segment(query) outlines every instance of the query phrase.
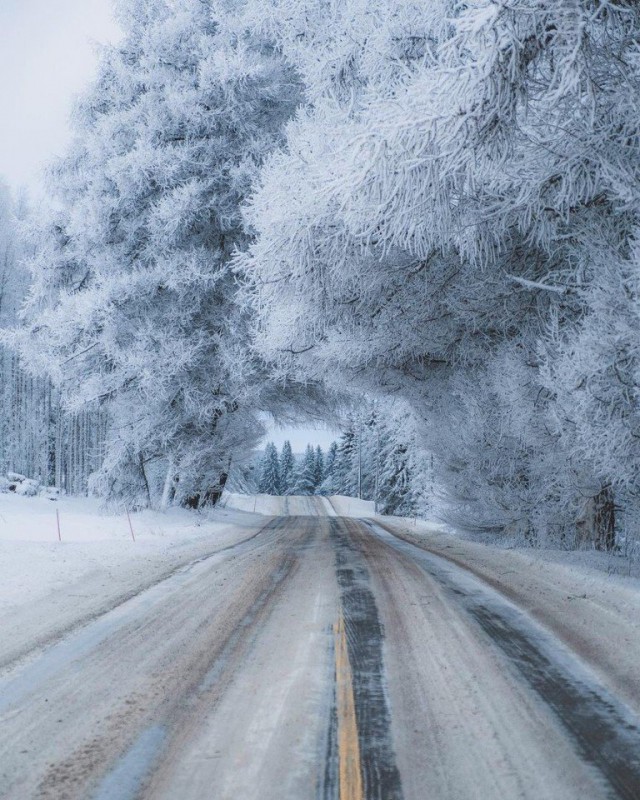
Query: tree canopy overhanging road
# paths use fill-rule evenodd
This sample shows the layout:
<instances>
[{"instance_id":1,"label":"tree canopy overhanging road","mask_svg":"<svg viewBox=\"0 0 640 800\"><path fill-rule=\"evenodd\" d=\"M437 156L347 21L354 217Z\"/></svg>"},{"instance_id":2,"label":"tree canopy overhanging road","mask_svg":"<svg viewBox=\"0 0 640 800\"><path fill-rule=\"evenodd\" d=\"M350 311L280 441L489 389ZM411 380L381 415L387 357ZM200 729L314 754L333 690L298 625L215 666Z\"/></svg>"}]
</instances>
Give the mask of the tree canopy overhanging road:
<instances>
[{"instance_id":1,"label":"tree canopy overhanging road","mask_svg":"<svg viewBox=\"0 0 640 800\"><path fill-rule=\"evenodd\" d=\"M121 35L96 50L95 71L75 103L67 143L58 150L35 197L0 184L0 800L573 800L640 799L640 2L618 0L113 0ZM105 0L0 4L0 92L40 83L27 127L48 131L45 71L65 83L54 48ZM295 431L320 425L334 440L308 442L303 454ZM15 141L16 107L5 101L2 131Z\"/></svg>"}]
</instances>

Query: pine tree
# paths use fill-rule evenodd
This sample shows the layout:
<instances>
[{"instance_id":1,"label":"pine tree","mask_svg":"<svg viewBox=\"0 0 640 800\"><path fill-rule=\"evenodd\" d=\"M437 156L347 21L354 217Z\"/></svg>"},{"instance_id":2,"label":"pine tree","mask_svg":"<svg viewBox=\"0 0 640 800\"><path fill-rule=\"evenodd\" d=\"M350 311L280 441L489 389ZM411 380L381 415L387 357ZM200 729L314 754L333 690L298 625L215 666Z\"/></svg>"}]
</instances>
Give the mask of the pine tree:
<instances>
[{"instance_id":1,"label":"pine tree","mask_svg":"<svg viewBox=\"0 0 640 800\"><path fill-rule=\"evenodd\" d=\"M294 470L295 464L290 441L286 440L283 445L280 457L280 490L282 495L290 494L293 487L294 477Z\"/></svg>"},{"instance_id":2,"label":"pine tree","mask_svg":"<svg viewBox=\"0 0 640 800\"><path fill-rule=\"evenodd\" d=\"M266 447L261 466L261 475L259 485L259 489L260 493L272 495L281 495L281 490L278 455L275 443L269 442Z\"/></svg>"},{"instance_id":3,"label":"pine tree","mask_svg":"<svg viewBox=\"0 0 640 800\"><path fill-rule=\"evenodd\" d=\"M355 496L357 492L357 437L354 422L350 419L346 428L340 436L337 446L333 481L335 489L335 493L348 496Z\"/></svg>"},{"instance_id":4,"label":"pine tree","mask_svg":"<svg viewBox=\"0 0 640 800\"><path fill-rule=\"evenodd\" d=\"M316 469L316 455L313 446L309 444L306 449L304 458L299 466L296 477L293 494L300 495L311 495L315 494L316 484L315 485Z\"/></svg>"},{"instance_id":5,"label":"pine tree","mask_svg":"<svg viewBox=\"0 0 640 800\"><path fill-rule=\"evenodd\" d=\"M382 464L379 477L379 491L378 510L383 514L403 516L410 515L414 509L414 505L412 501L412 477L409 465L409 449L406 443L388 440L381 449L381 456Z\"/></svg>"},{"instance_id":6,"label":"pine tree","mask_svg":"<svg viewBox=\"0 0 640 800\"><path fill-rule=\"evenodd\" d=\"M337 494L334 483L334 471L337 457L338 447L337 442L333 441L329 447L325 461L325 466L323 479L317 492L324 495L330 495Z\"/></svg>"},{"instance_id":7,"label":"pine tree","mask_svg":"<svg viewBox=\"0 0 640 800\"><path fill-rule=\"evenodd\" d=\"M24 197L14 198L0 180L0 331L4 340L0 345L0 475L10 471L23 474L46 486L53 485L68 492L86 493L90 474L101 467L104 417L96 403L77 414L67 414L60 401L60 393L47 375L30 372L13 345L21 326L19 311L28 296L29 274L23 267L26 245L19 233L32 213Z\"/></svg>"},{"instance_id":8,"label":"pine tree","mask_svg":"<svg viewBox=\"0 0 640 800\"><path fill-rule=\"evenodd\" d=\"M325 462L323 450L320 445L317 445L315 452L314 471L314 491L320 487L325 475Z\"/></svg>"}]
</instances>

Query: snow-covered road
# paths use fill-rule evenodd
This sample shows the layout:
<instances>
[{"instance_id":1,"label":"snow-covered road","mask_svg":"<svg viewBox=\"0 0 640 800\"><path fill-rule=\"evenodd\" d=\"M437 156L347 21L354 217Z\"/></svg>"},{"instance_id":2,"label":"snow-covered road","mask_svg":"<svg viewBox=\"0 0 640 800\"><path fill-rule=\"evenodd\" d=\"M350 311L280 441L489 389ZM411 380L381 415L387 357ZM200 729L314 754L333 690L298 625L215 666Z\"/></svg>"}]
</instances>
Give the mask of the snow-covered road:
<instances>
[{"instance_id":1,"label":"snow-covered road","mask_svg":"<svg viewBox=\"0 0 640 800\"><path fill-rule=\"evenodd\" d=\"M633 686L634 675L601 681L597 626L593 631L593 664L580 647L581 661L571 648L572 640L544 624L512 593L441 554L424 542L418 547L377 522L322 515L325 506L312 507L319 516L278 516L241 524L214 553L214 547L15 665L0 674L0 797L10 798L126 800L136 798L243 800L510 800L637 799L640 795L640 710L618 686ZM590 635L580 627L581 642Z\"/></svg>"}]
</instances>

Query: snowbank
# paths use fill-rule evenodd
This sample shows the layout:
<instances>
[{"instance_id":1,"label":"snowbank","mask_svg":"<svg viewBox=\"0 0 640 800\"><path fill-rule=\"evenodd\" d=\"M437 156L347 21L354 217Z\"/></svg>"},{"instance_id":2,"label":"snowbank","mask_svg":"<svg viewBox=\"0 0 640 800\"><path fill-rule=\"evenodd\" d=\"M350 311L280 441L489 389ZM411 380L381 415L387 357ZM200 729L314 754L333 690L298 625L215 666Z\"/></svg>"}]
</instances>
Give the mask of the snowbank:
<instances>
[{"instance_id":1,"label":"snowbank","mask_svg":"<svg viewBox=\"0 0 640 800\"><path fill-rule=\"evenodd\" d=\"M359 518L375 517L374 510L374 505L373 501L368 501L350 497L337 495L338 496L332 496L328 499L337 515Z\"/></svg>"},{"instance_id":2,"label":"snowbank","mask_svg":"<svg viewBox=\"0 0 640 800\"><path fill-rule=\"evenodd\" d=\"M0 666L57 637L65 631L105 610L191 561L248 537L264 524L264 517L232 510L218 509L203 514L176 508L164 513L149 511L130 514L136 542L132 538L126 513L108 514L101 511L98 501L85 498L62 497L56 504L44 497L25 497L12 494L0 494L0 617L2 621L0 640ZM61 539L59 543L56 511L59 511Z\"/></svg>"},{"instance_id":3,"label":"snowbank","mask_svg":"<svg viewBox=\"0 0 640 800\"><path fill-rule=\"evenodd\" d=\"M248 495L226 492L222 496L221 505L225 508L232 508L238 510L266 515L278 515L284 513L284 502L285 498L263 494L253 495Z\"/></svg>"}]
</instances>

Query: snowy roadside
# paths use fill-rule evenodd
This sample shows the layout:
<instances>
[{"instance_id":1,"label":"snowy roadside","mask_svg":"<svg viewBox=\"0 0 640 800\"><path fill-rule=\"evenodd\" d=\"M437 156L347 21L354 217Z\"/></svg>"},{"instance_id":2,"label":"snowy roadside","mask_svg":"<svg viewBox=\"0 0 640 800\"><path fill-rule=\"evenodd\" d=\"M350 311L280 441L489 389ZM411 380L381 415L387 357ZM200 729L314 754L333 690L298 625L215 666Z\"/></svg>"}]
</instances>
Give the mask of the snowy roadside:
<instances>
[{"instance_id":1,"label":"snowy roadside","mask_svg":"<svg viewBox=\"0 0 640 800\"><path fill-rule=\"evenodd\" d=\"M583 659L603 683L640 714L640 580L637 576L611 573L611 557L601 553L524 549L506 549L470 541L446 532L443 526L419 520L415 522L406 518L376 517L376 521L382 525L389 524L406 539L450 560L481 578L550 630Z\"/></svg>"},{"instance_id":2,"label":"snowy roadside","mask_svg":"<svg viewBox=\"0 0 640 800\"><path fill-rule=\"evenodd\" d=\"M192 561L250 536L265 523L265 517L223 507L204 514L174 508L166 513L147 511L130 515L136 542L132 538L126 514L107 514L101 511L98 502L90 499L65 497L54 503L44 497L24 497L0 493L0 614L2 632L0 638L0 668L59 637L66 631L91 619ZM62 541L58 542L57 510L59 514Z\"/></svg>"},{"instance_id":3,"label":"snowy roadside","mask_svg":"<svg viewBox=\"0 0 640 800\"><path fill-rule=\"evenodd\" d=\"M44 498L0 494L0 669L52 641L196 559L251 536L265 524L268 515L334 514L374 519L373 504L346 497L313 498L225 495L223 506L205 514L171 508L167 513L147 511L131 515L136 542L132 540L127 514L103 514L96 500L62 497L57 503ZM606 574L612 557L597 553L504 549L463 539L434 523L378 516L377 522L390 525L409 540L451 560L483 579L552 631L591 666L602 681L640 712L640 578ZM56 510L59 514L62 542L58 541Z\"/></svg>"}]
</instances>

